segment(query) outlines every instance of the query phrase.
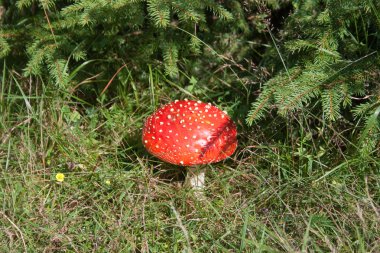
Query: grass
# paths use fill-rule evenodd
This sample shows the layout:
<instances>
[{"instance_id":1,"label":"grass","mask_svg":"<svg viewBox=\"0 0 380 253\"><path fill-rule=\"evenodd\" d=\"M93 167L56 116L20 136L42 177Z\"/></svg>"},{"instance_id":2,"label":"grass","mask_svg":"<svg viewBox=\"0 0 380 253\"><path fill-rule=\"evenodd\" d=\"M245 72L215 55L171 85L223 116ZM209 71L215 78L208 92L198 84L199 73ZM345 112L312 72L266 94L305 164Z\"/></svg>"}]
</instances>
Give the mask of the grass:
<instances>
[{"instance_id":1,"label":"grass","mask_svg":"<svg viewBox=\"0 0 380 253\"><path fill-rule=\"evenodd\" d=\"M329 126L317 139L309 122L294 118L285 120L272 119L260 126L248 128L239 123L239 148L235 154L224 162L208 165L205 198L201 201L187 188L183 187L184 169L160 162L146 153L140 141L142 121L160 103L182 95L184 90L173 83L166 85L164 77L156 70L149 68L149 81L146 87L134 82L130 72L123 86L124 92L119 100L105 103L101 95L94 104L84 103L77 97L54 89L40 79L26 79L7 69L4 64L0 97L0 252L263 252L380 252L380 246L380 200L380 162L373 156L361 157L358 151L344 151L339 144L348 143L344 133ZM56 173L65 173L65 180L60 183L55 180ZM222 106L229 111L237 105L227 103ZM212 101L207 92L197 96Z\"/></svg>"}]
</instances>

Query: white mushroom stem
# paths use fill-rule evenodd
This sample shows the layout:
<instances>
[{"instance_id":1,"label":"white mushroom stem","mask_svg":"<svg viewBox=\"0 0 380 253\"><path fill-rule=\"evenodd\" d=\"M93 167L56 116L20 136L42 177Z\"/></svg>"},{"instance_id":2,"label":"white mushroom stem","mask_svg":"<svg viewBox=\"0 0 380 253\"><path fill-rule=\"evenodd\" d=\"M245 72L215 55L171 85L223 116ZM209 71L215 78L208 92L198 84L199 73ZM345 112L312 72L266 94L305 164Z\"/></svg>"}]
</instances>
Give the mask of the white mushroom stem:
<instances>
[{"instance_id":1,"label":"white mushroom stem","mask_svg":"<svg viewBox=\"0 0 380 253\"><path fill-rule=\"evenodd\" d=\"M192 167L188 168L187 173L186 179L187 183L193 190L198 191L203 191L205 184L205 167L203 166L194 166L196 167Z\"/></svg>"}]
</instances>

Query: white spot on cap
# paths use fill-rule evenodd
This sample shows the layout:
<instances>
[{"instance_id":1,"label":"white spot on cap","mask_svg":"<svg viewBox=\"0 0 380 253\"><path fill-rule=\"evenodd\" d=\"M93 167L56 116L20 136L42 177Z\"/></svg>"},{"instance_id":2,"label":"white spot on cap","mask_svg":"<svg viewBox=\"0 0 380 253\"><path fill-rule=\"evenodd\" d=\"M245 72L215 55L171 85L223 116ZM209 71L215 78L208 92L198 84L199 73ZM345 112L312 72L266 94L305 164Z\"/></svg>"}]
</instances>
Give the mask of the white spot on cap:
<instances>
[{"instance_id":1,"label":"white spot on cap","mask_svg":"<svg viewBox=\"0 0 380 253\"><path fill-rule=\"evenodd\" d=\"M188 145L187 143L186 147L190 147L189 143Z\"/></svg>"},{"instance_id":2,"label":"white spot on cap","mask_svg":"<svg viewBox=\"0 0 380 253\"><path fill-rule=\"evenodd\" d=\"M180 164L183 165L185 163L182 161L180 161Z\"/></svg>"},{"instance_id":3,"label":"white spot on cap","mask_svg":"<svg viewBox=\"0 0 380 253\"><path fill-rule=\"evenodd\" d=\"M170 112L174 112L174 108L172 108L171 107Z\"/></svg>"},{"instance_id":4,"label":"white spot on cap","mask_svg":"<svg viewBox=\"0 0 380 253\"><path fill-rule=\"evenodd\" d=\"M174 102L176 103L180 100L176 100Z\"/></svg>"},{"instance_id":5,"label":"white spot on cap","mask_svg":"<svg viewBox=\"0 0 380 253\"><path fill-rule=\"evenodd\" d=\"M192 138L195 139L196 139L196 135L193 135Z\"/></svg>"},{"instance_id":6,"label":"white spot on cap","mask_svg":"<svg viewBox=\"0 0 380 253\"><path fill-rule=\"evenodd\" d=\"M203 139L200 139L195 142L200 145L201 147L205 147L203 146L207 145L207 141Z\"/></svg>"},{"instance_id":7,"label":"white spot on cap","mask_svg":"<svg viewBox=\"0 0 380 253\"><path fill-rule=\"evenodd\" d=\"M161 128L159 131L160 133L164 131L162 130Z\"/></svg>"},{"instance_id":8,"label":"white spot on cap","mask_svg":"<svg viewBox=\"0 0 380 253\"><path fill-rule=\"evenodd\" d=\"M167 115L167 118L170 119L173 117L171 115Z\"/></svg>"},{"instance_id":9,"label":"white spot on cap","mask_svg":"<svg viewBox=\"0 0 380 253\"><path fill-rule=\"evenodd\" d=\"M161 122L158 124L162 125L165 123L163 122Z\"/></svg>"},{"instance_id":10,"label":"white spot on cap","mask_svg":"<svg viewBox=\"0 0 380 253\"><path fill-rule=\"evenodd\" d=\"M153 140L156 139L154 136L151 137Z\"/></svg>"},{"instance_id":11,"label":"white spot on cap","mask_svg":"<svg viewBox=\"0 0 380 253\"><path fill-rule=\"evenodd\" d=\"M148 140L143 141L146 143L148 143Z\"/></svg>"},{"instance_id":12,"label":"white spot on cap","mask_svg":"<svg viewBox=\"0 0 380 253\"><path fill-rule=\"evenodd\" d=\"M154 146L157 148L159 148L159 145Z\"/></svg>"}]
</instances>

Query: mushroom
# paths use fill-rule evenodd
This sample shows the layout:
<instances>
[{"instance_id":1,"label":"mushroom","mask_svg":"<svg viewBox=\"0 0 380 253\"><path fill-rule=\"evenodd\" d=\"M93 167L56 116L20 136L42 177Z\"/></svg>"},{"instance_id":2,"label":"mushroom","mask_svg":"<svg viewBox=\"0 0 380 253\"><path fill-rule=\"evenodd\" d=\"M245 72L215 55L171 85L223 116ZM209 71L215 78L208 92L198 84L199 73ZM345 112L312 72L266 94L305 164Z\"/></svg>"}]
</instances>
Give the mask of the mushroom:
<instances>
[{"instance_id":1,"label":"mushroom","mask_svg":"<svg viewBox=\"0 0 380 253\"><path fill-rule=\"evenodd\" d=\"M237 133L236 126L227 113L208 103L204 103L200 101L186 100L177 100L163 106L147 118L143 129L142 142L149 153L158 158L166 162L177 165L188 166L186 181L194 190L202 191L204 187L205 175L205 168L199 165L208 164L218 162L232 155L236 149L237 145Z\"/></svg>"}]
</instances>

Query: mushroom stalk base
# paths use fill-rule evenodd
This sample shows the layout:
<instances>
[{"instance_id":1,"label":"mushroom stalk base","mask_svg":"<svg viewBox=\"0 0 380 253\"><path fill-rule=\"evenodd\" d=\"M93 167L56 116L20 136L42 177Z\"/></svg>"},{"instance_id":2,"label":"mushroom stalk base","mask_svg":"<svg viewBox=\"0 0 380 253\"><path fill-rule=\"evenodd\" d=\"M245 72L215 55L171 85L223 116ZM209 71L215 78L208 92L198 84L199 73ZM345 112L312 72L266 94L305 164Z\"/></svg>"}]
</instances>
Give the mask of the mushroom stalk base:
<instances>
[{"instance_id":1,"label":"mushroom stalk base","mask_svg":"<svg viewBox=\"0 0 380 253\"><path fill-rule=\"evenodd\" d=\"M198 166L196 167L188 168L187 172L186 181L187 182L186 184L190 186L193 190L198 191L203 191L205 182L205 167Z\"/></svg>"}]
</instances>

